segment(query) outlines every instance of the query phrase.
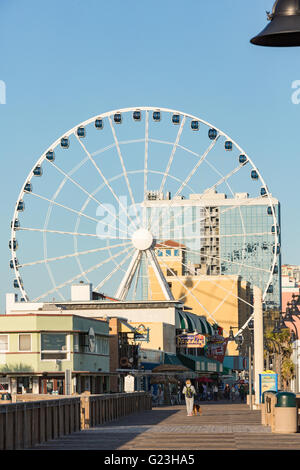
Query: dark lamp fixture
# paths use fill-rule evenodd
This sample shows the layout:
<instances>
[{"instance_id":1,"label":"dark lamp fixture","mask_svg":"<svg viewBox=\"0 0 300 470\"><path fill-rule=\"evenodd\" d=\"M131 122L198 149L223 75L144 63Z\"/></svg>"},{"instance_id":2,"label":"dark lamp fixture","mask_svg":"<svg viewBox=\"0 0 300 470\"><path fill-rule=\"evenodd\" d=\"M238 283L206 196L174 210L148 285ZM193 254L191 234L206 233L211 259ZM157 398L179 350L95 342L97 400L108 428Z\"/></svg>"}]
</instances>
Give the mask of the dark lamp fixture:
<instances>
[{"instance_id":1,"label":"dark lamp fixture","mask_svg":"<svg viewBox=\"0 0 300 470\"><path fill-rule=\"evenodd\" d=\"M229 339L227 340L231 341L235 341L235 339L232 327L230 327L229 335Z\"/></svg>"},{"instance_id":2,"label":"dark lamp fixture","mask_svg":"<svg viewBox=\"0 0 300 470\"><path fill-rule=\"evenodd\" d=\"M271 47L291 47L300 46L300 0L276 0L273 6L272 13L267 12L267 17L270 22L259 34L250 40L251 43L255 45Z\"/></svg>"}]
</instances>

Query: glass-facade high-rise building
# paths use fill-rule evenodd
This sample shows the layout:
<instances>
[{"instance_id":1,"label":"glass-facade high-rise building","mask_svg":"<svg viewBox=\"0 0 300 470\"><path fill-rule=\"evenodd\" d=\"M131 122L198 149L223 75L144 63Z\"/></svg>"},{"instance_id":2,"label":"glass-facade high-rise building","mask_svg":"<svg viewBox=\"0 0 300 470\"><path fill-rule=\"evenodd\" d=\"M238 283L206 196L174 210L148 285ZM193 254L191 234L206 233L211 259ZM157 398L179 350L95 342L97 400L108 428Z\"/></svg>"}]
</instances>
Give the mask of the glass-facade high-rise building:
<instances>
[{"instance_id":1,"label":"glass-facade high-rise building","mask_svg":"<svg viewBox=\"0 0 300 470\"><path fill-rule=\"evenodd\" d=\"M214 191L206 194L192 194L188 199L180 198L172 199L169 193L166 197L152 192L146 201L148 223L157 241L163 246L163 242L169 240L177 241L184 246L185 254L182 273L186 276L219 276L238 276L252 287L256 286L260 287L264 296L265 309L281 309L281 277L280 232L280 202L272 196L262 196L255 198L250 198L247 193L238 193L231 197ZM156 250L158 260L161 254L160 250ZM146 296L146 286L143 291Z\"/></svg>"}]
</instances>

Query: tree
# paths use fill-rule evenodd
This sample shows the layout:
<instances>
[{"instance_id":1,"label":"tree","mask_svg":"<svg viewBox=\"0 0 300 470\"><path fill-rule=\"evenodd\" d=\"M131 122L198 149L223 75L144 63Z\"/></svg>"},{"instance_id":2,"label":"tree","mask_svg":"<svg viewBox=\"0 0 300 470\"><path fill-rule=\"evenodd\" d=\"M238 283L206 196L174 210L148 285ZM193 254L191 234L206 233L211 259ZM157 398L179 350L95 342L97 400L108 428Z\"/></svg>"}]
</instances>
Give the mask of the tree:
<instances>
[{"instance_id":1,"label":"tree","mask_svg":"<svg viewBox=\"0 0 300 470\"><path fill-rule=\"evenodd\" d=\"M275 358L275 362L278 362L276 369L278 373L279 377L279 389L283 388L285 390L289 389L290 384L291 380L295 377L295 367L291 359L292 353L291 338L291 334L289 328L283 328L278 333L270 332L266 333L265 338L266 342L268 346L268 351L272 353Z\"/></svg>"}]
</instances>

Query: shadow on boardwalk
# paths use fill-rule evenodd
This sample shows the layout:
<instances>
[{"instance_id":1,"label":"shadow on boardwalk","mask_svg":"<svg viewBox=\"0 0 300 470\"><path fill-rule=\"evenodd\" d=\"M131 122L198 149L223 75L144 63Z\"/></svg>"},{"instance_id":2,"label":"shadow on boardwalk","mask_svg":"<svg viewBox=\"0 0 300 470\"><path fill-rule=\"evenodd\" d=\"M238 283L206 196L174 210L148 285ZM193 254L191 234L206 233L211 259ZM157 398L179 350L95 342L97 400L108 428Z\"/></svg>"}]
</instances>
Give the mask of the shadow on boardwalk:
<instances>
[{"instance_id":1,"label":"shadow on boardwalk","mask_svg":"<svg viewBox=\"0 0 300 470\"><path fill-rule=\"evenodd\" d=\"M248 405L225 402L204 402L201 406L203 411L202 416L187 417L185 406L156 407L151 410L128 416L121 419L55 440L35 447L36 450L201 450L280 449L300 449L300 434L278 435L272 434L269 427L262 426L260 410L251 411Z\"/></svg>"}]
</instances>

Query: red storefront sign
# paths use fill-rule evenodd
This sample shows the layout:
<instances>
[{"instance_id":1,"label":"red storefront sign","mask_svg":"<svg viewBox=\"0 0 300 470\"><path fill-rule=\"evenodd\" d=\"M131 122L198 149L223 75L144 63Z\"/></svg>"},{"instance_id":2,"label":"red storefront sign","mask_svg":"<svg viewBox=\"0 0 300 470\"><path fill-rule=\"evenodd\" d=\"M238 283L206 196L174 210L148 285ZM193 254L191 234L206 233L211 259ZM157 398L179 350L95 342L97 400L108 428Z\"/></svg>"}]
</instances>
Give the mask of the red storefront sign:
<instances>
[{"instance_id":1,"label":"red storefront sign","mask_svg":"<svg viewBox=\"0 0 300 470\"><path fill-rule=\"evenodd\" d=\"M211 358L217 360L222 363L223 362L227 347L228 342L228 338L217 341L208 343L206 353L205 352L206 357Z\"/></svg>"}]
</instances>

